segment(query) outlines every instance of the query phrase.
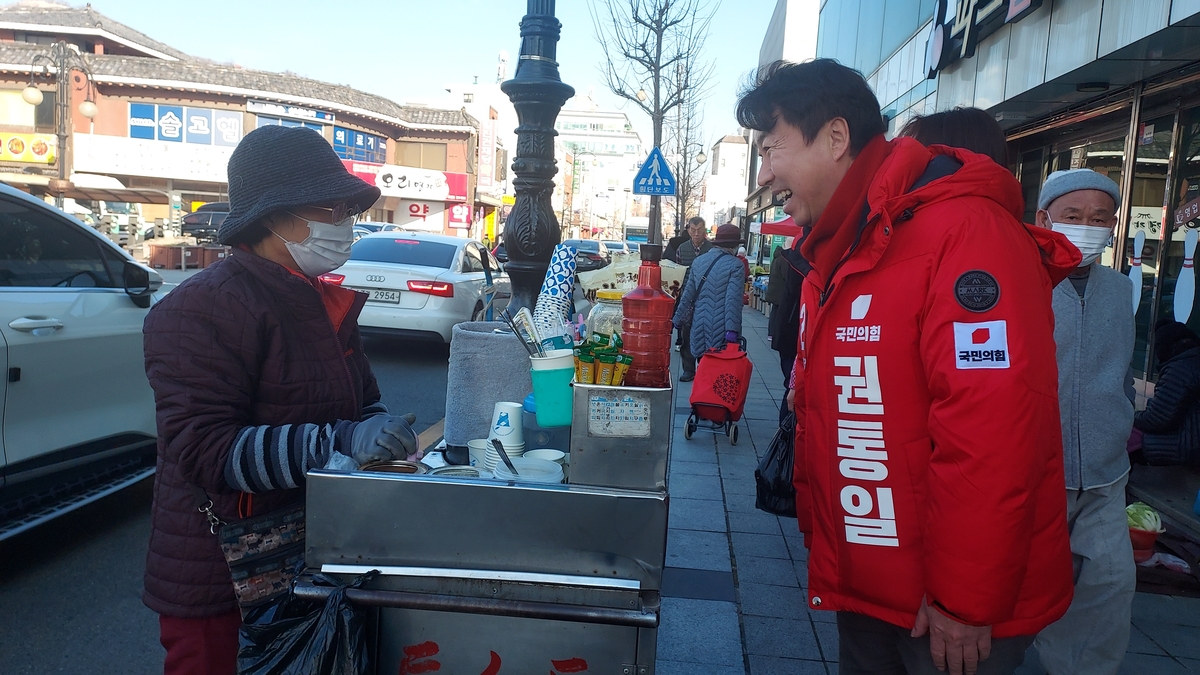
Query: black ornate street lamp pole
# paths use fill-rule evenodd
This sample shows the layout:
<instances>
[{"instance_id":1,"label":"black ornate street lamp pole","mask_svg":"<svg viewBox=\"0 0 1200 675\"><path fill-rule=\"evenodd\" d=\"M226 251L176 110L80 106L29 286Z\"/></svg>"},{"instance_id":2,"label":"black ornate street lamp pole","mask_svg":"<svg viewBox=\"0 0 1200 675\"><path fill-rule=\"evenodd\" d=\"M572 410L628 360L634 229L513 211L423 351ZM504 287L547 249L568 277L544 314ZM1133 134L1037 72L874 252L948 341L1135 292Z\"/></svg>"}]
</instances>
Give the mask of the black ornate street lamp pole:
<instances>
[{"instance_id":1,"label":"black ornate street lamp pole","mask_svg":"<svg viewBox=\"0 0 1200 675\"><path fill-rule=\"evenodd\" d=\"M561 81L556 60L556 47L562 26L555 16L555 0L528 0L527 11L520 24L522 44L514 78L501 84L501 89L512 101L518 116L516 152L512 167L517 200L505 224L503 238L509 260L505 268L511 280L512 292L509 310L514 313L524 306L533 311L554 247L560 242L560 229L551 202L557 168L554 154L555 120L564 103L574 95L574 89Z\"/></svg>"}]
</instances>

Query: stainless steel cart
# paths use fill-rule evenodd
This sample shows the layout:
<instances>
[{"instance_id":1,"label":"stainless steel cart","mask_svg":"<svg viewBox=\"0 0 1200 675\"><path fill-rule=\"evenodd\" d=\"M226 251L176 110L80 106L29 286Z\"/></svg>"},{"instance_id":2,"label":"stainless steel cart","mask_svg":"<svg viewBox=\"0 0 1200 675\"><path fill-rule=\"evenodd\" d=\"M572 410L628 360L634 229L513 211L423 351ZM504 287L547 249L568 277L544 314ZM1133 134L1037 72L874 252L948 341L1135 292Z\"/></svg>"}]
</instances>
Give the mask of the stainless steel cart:
<instances>
[{"instance_id":1,"label":"stainless steel cart","mask_svg":"<svg viewBox=\"0 0 1200 675\"><path fill-rule=\"evenodd\" d=\"M668 506L666 478L671 410L670 390L577 387L575 405L593 408L593 434L577 414L572 440L572 485L540 485L408 475L314 471L307 476L307 565L346 580L376 568L381 574L362 588L347 591L349 601L376 610L377 674L430 672L487 675L506 673L612 673L618 675L652 675L654 670L662 572L665 559ZM296 594L318 600L330 591L301 578ZM611 424L615 400L621 417L616 432ZM617 433L627 421L634 437Z\"/></svg>"}]
</instances>

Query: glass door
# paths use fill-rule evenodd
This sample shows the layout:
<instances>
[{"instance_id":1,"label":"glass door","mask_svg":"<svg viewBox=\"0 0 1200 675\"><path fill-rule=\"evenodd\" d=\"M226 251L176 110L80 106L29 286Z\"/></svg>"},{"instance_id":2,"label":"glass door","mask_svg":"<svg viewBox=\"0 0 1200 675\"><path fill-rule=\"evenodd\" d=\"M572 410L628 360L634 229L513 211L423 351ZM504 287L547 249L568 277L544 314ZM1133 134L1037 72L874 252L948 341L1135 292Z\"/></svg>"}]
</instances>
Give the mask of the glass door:
<instances>
[{"instance_id":1,"label":"glass door","mask_svg":"<svg viewBox=\"0 0 1200 675\"><path fill-rule=\"evenodd\" d=\"M1148 119L1140 125L1135 143L1136 150L1131 194L1127 200L1130 204L1129 223L1124 244L1128 262L1127 273L1138 276L1134 283L1138 290L1138 307L1135 317L1135 349L1131 365L1136 377L1146 378L1152 370L1148 361L1151 327L1155 314L1153 304L1154 290L1163 271L1160 253L1164 236L1163 218L1172 147L1174 114ZM1134 261L1140 262L1140 275L1130 269ZM1134 249L1141 242L1140 250ZM1160 310L1157 315L1162 317L1160 301Z\"/></svg>"},{"instance_id":2,"label":"glass door","mask_svg":"<svg viewBox=\"0 0 1200 675\"><path fill-rule=\"evenodd\" d=\"M1195 273L1192 265L1200 223L1200 107L1181 111L1179 126L1181 136L1168 218L1169 236L1164 232L1160 246L1164 247L1161 264L1163 280L1158 312L1158 319L1170 318L1185 324L1193 331L1200 332L1200 313L1196 307Z\"/></svg>"}]
</instances>

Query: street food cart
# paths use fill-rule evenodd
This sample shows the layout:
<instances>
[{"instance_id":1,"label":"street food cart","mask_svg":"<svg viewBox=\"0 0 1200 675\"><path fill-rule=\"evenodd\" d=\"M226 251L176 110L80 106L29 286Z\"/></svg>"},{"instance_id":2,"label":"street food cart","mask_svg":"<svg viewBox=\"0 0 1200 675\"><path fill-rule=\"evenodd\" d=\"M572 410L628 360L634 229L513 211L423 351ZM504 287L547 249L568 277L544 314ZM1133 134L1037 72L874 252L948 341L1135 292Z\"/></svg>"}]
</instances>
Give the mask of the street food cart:
<instances>
[{"instance_id":1,"label":"street food cart","mask_svg":"<svg viewBox=\"0 0 1200 675\"><path fill-rule=\"evenodd\" d=\"M345 596L350 602L373 612L376 673L601 673L653 675L668 517L667 473L673 412L672 390L590 385L574 386L569 483L555 485L423 475L310 471L307 488L307 564L346 582L373 569L380 574ZM302 577L296 587L297 595L317 600L331 591Z\"/></svg>"}]
</instances>

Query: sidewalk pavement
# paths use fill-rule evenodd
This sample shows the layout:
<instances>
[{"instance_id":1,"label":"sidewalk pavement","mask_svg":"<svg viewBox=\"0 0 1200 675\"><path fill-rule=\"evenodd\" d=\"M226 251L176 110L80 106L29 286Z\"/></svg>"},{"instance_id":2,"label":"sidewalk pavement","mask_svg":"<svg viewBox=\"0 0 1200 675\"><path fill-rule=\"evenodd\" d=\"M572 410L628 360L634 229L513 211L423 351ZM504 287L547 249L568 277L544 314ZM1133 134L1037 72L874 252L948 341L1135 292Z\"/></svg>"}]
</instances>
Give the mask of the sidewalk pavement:
<instances>
[{"instance_id":1,"label":"sidewalk pavement","mask_svg":"<svg viewBox=\"0 0 1200 675\"><path fill-rule=\"evenodd\" d=\"M727 437L698 431L690 441L683 438L692 384L676 382L675 419L669 480L671 502L656 673L660 675L837 675L838 643L834 613L807 609L807 554L793 518L778 518L755 509L754 471L777 429L778 410L784 391L777 353L769 349L766 317L748 307L743 314L743 330L749 356L755 367L737 447ZM1200 671L1200 600L1138 593L1133 606L1133 632L1121 675L1167 675ZM1035 652L1031 649L1018 675L1042 675Z\"/></svg>"}]
</instances>

